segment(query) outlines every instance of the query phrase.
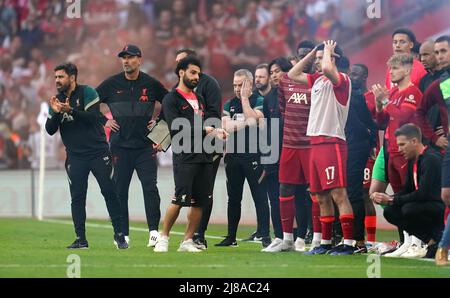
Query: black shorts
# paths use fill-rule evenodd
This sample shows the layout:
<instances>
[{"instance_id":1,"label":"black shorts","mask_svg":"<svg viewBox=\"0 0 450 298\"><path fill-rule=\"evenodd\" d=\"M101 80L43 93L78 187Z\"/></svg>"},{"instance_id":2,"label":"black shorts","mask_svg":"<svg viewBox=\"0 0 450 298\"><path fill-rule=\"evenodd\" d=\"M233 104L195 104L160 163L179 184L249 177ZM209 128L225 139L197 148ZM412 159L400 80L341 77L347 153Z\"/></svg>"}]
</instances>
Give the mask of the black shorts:
<instances>
[{"instance_id":1,"label":"black shorts","mask_svg":"<svg viewBox=\"0 0 450 298\"><path fill-rule=\"evenodd\" d=\"M211 186L212 169L213 167L212 163L195 163L191 164L185 163L175 163L173 167L175 186L175 196L172 201L173 204L185 207L195 206L196 207L203 207L211 198L210 192Z\"/></svg>"}]
</instances>

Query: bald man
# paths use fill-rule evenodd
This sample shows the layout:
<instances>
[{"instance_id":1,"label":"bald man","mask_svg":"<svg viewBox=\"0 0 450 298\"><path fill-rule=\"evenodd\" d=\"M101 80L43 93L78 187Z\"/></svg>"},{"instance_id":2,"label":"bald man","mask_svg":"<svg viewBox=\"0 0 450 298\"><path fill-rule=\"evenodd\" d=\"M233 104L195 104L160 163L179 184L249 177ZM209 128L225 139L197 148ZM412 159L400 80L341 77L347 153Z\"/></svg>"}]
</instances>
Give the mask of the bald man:
<instances>
[{"instance_id":1,"label":"bald man","mask_svg":"<svg viewBox=\"0 0 450 298\"><path fill-rule=\"evenodd\" d=\"M420 53L420 61L424 67L427 73L420 81L419 88L423 94L427 87L443 73L439 68L435 53L434 52L434 41L428 40L421 45L419 53Z\"/></svg>"}]
</instances>

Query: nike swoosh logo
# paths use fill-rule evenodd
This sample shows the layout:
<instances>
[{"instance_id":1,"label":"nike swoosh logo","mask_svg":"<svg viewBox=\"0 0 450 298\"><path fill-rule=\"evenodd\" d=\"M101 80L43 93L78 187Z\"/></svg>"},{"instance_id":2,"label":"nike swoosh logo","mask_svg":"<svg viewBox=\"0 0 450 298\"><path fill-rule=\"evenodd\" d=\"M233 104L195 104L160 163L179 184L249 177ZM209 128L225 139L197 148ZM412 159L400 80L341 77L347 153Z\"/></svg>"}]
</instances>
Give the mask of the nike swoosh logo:
<instances>
[{"instance_id":1,"label":"nike swoosh logo","mask_svg":"<svg viewBox=\"0 0 450 298\"><path fill-rule=\"evenodd\" d=\"M330 185L334 183L335 181L334 180L330 182L325 183L328 185Z\"/></svg>"},{"instance_id":2,"label":"nike swoosh logo","mask_svg":"<svg viewBox=\"0 0 450 298\"><path fill-rule=\"evenodd\" d=\"M183 105L182 110L186 110L188 107L189 106L184 106Z\"/></svg>"},{"instance_id":3,"label":"nike swoosh logo","mask_svg":"<svg viewBox=\"0 0 450 298\"><path fill-rule=\"evenodd\" d=\"M119 90L115 92L118 94L120 94L124 92L123 90Z\"/></svg>"}]
</instances>

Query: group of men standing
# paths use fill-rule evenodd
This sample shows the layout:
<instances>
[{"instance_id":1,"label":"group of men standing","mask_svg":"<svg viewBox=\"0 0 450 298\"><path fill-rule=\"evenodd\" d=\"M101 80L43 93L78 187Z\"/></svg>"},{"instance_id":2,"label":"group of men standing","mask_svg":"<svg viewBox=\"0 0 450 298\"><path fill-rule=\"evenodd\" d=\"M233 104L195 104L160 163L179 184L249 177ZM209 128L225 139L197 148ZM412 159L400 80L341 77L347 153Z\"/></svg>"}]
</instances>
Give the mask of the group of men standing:
<instances>
[{"instance_id":1,"label":"group of men standing","mask_svg":"<svg viewBox=\"0 0 450 298\"><path fill-rule=\"evenodd\" d=\"M256 67L255 76L247 69L235 71L233 82L235 97L225 103L222 111L220 86L215 79L203 73L201 63L192 49L182 49L176 55L178 83L169 93L159 81L140 71L142 54L138 46L128 45L119 53L124 71L103 81L97 89L77 84L77 68L69 63L55 67L55 80L59 94L50 100L50 110L46 128L49 134L54 134L59 128L67 151L67 169L72 199L72 212L77 240L68 248L88 248L84 225L86 217L85 207L88 173L92 171L100 186L114 227L114 241L118 248L129 248L128 189L135 169L142 184L149 234L148 246L159 252L168 252L170 231L182 207L189 207L188 221L184 240L178 251L199 252L207 248L205 233L212 210L214 181L223 154L222 150L208 151L202 145L207 141L220 146L226 142L225 166L228 197L228 233L226 238L215 246L237 246L236 237L240 217L244 182L248 182L256 208L257 234L261 239L264 252L305 251L305 233L311 220L314 233L310 250L305 254L323 254L340 255L366 251L364 226L373 242L376 218L372 202L386 205L385 217L400 228L404 243L412 243L408 231L411 225L403 223L402 204L408 203L405 194L421 190L417 181L417 165L412 165L415 187L409 189L406 164L410 158L417 160L427 147L414 146L421 154L406 153L404 141L415 137L420 144L422 132L403 126L411 122L419 124L431 146L442 150L447 146L448 118L445 100L448 95L443 75L448 74L449 56L442 52L439 69L425 54L431 43L423 44L423 65L400 47L415 40L410 30L401 29L393 33L394 54L388 63L387 87L376 85L367 91L368 68L363 64L350 65L342 50L332 39L316 45L306 40L298 45L298 59L292 63L281 57ZM160 144L153 144L147 137L149 130L162 118L168 123L173 140L182 129L175 124L181 118L190 122L189 150L176 150L186 145L173 143L175 195L165 215L162 234L158 232L160 213L155 153L161 150ZM428 233L412 228L417 237L436 246L440 239L438 219L429 223ZM259 130L267 130L270 148L279 148L277 161L264 162ZM374 168L370 192L363 189L366 164ZM438 106L438 124L432 124L425 118L434 104ZM338 219L343 241L335 246L331 238ZM99 103L107 104L114 118L108 121L99 111ZM438 43L447 43L441 51L449 50L449 39L445 35L434 43L434 52ZM391 198L384 193L389 182L396 194ZM103 126L111 129L110 145L106 141ZM270 213L276 239L270 239ZM438 211L443 213L443 202L434 202ZM386 130L383 141L378 139L378 130ZM424 65L429 67L429 74L424 78ZM426 90L423 100L419 85ZM210 119L219 119L218 123L210 125ZM379 159L374 164L375 150ZM298 228L294 234L294 220Z\"/></svg>"}]
</instances>

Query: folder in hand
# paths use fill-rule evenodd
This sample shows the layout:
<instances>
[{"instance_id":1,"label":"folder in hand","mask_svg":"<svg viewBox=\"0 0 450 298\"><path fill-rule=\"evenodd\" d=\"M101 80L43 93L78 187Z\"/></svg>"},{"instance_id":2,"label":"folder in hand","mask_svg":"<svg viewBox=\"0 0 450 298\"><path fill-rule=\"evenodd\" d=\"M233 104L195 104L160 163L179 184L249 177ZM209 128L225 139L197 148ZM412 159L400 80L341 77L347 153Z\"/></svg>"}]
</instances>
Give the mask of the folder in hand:
<instances>
[{"instance_id":1,"label":"folder in hand","mask_svg":"<svg viewBox=\"0 0 450 298\"><path fill-rule=\"evenodd\" d=\"M170 133L167 122L163 121L165 120L161 120L151 128L150 132L147 136L153 143L161 145L163 151L166 152L170 146L171 144L171 138Z\"/></svg>"}]
</instances>

